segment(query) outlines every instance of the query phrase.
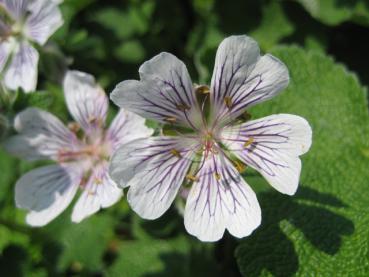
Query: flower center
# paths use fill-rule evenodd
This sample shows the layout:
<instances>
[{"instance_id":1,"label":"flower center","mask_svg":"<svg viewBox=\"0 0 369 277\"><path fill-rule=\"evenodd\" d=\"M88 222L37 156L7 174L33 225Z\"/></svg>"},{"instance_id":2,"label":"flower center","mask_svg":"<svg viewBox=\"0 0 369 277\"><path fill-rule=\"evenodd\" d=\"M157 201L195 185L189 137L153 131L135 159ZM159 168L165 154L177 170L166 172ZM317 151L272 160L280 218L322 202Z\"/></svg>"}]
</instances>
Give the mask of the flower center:
<instances>
[{"instance_id":1,"label":"flower center","mask_svg":"<svg viewBox=\"0 0 369 277\"><path fill-rule=\"evenodd\" d=\"M109 150L106 144L102 143L104 144L98 145L87 145L79 148L75 150L73 149L63 149L59 150L58 155L58 161L62 163L63 162L69 162L84 159L88 159L92 161L97 162L108 159L110 155Z\"/></svg>"},{"instance_id":2,"label":"flower center","mask_svg":"<svg viewBox=\"0 0 369 277\"><path fill-rule=\"evenodd\" d=\"M205 131L203 135L202 134L201 142L203 146L203 152L206 159L209 155L210 154L216 154L218 153L216 140L215 139L213 133L209 131Z\"/></svg>"}]
</instances>

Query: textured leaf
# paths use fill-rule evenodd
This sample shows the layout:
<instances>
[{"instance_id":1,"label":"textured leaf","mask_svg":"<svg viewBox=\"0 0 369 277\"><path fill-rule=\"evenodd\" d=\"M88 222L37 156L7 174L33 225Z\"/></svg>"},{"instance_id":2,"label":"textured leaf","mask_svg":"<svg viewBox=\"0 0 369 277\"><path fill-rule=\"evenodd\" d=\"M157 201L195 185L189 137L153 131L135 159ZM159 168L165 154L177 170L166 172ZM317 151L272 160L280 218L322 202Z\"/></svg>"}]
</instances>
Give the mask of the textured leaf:
<instances>
[{"instance_id":1,"label":"textured leaf","mask_svg":"<svg viewBox=\"0 0 369 277\"><path fill-rule=\"evenodd\" d=\"M369 197L367 193L369 174L369 121L366 98L366 90L362 88L355 76L347 71L343 66L335 64L332 59L317 52L308 52L296 47L281 47L273 53L288 65L292 81L287 90L281 95L273 100L254 108L251 112L256 118L272 113L289 113L301 115L309 121L313 129L313 144L311 149L303 158L303 166L300 187L296 196L290 197L281 195L269 189L258 194L263 213L263 224L252 236L243 240L235 253L242 274L249 276L265 276L271 274L277 276L365 276L369 270ZM265 182L255 176L247 179L253 187L265 186Z\"/></svg>"},{"instance_id":2,"label":"textured leaf","mask_svg":"<svg viewBox=\"0 0 369 277\"><path fill-rule=\"evenodd\" d=\"M281 3L272 1L274 2L270 2L263 7L262 13L262 20L258 27L249 34L252 37L257 40L263 50L267 50L276 45L281 39L290 35L294 32L294 27L292 23L288 19L281 6Z\"/></svg>"},{"instance_id":3,"label":"textured leaf","mask_svg":"<svg viewBox=\"0 0 369 277\"><path fill-rule=\"evenodd\" d=\"M189 245L187 241L184 237L178 237L180 238L169 240L135 241L130 242L128 241L122 243L119 249L120 256L110 268L109 275L114 276L127 276L131 277L140 276L189 276L188 273L191 270L188 265L189 263L189 258L188 254L189 250Z\"/></svg>"},{"instance_id":4,"label":"textured leaf","mask_svg":"<svg viewBox=\"0 0 369 277\"><path fill-rule=\"evenodd\" d=\"M54 267L54 270L62 272L67 269L78 272L85 270L88 272L101 270L103 266L103 256L113 235L114 229L114 223L113 219L105 214L94 215L78 224L70 223L70 213L68 212L45 228L49 236L49 244L45 246L45 255L49 256L53 263L49 266Z\"/></svg>"},{"instance_id":5,"label":"textured leaf","mask_svg":"<svg viewBox=\"0 0 369 277\"><path fill-rule=\"evenodd\" d=\"M359 1L351 0L297 0L312 16L319 20L328 25L337 25L343 22L351 20L364 25L369 26L369 6L366 0L357 0Z\"/></svg>"}]
</instances>

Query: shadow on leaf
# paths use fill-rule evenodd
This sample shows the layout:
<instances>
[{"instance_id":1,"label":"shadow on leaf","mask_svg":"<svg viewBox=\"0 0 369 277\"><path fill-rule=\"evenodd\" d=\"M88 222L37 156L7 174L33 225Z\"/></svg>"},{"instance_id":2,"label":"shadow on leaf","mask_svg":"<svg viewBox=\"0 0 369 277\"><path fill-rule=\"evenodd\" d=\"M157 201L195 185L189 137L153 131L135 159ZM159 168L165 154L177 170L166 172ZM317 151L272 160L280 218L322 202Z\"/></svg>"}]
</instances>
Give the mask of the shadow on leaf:
<instances>
[{"instance_id":1,"label":"shadow on leaf","mask_svg":"<svg viewBox=\"0 0 369 277\"><path fill-rule=\"evenodd\" d=\"M14 244L10 244L5 248L0 256L0 271L3 276L23 276L26 271L29 262L29 258L26 249L19 245Z\"/></svg>"},{"instance_id":2,"label":"shadow on leaf","mask_svg":"<svg viewBox=\"0 0 369 277\"><path fill-rule=\"evenodd\" d=\"M343 208L347 206L338 199L329 194L321 193L312 189L301 186L295 197L289 197L273 192L262 193L258 196L262 209L263 215L263 219L261 227L255 231L253 235L243 240L236 250L237 261L242 274L248 276L259 276L263 270L271 273L275 276L291 276L295 274L299 267L299 258L292 240L284 233L280 227L285 221L294 226L301 231L310 244L319 250L329 255L333 255L337 253L341 245L342 236L351 235L354 231L354 225L352 221L331 211L329 208Z\"/></svg>"}]
</instances>

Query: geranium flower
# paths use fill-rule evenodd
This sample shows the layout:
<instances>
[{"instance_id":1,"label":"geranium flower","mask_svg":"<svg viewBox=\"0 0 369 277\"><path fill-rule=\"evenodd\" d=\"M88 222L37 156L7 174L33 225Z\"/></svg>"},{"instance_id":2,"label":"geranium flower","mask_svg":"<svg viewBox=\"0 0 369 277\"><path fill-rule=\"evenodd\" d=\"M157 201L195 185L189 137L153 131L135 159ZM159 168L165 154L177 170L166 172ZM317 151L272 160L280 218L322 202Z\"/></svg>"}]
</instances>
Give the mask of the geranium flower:
<instances>
[{"instance_id":1,"label":"geranium flower","mask_svg":"<svg viewBox=\"0 0 369 277\"><path fill-rule=\"evenodd\" d=\"M127 80L118 85L110 97L114 103L144 117L156 120L172 127L172 133L177 132L177 136L163 136L133 141L118 150L112 157L110 168L111 177L122 187L130 186L128 200L133 210L145 219L154 219L159 217L168 209L175 198L182 184L184 188L191 187L186 202L184 214L184 223L188 232L204 241L215 241L221 239L226 228L234 236L241 238L250 234L261 223L261 211L255 194L240 174L246 164L260 172L274 188L283 193L291 195L297 190L301 166L299 156L307 152L311 144L311 129L307 121L299 116L284 114L279 114L243 123L239 122L247 109L256 104L274 97L288 85L289 75L286 66L276 58L270 55L260 56L259 47L254 40L246 36L233 36L224 40L220 45L216 55L215 66L210 87L203 85L193 85L184 64L174 56L168 53L161 53L143 64L139 70L141 81Z\"/></svg>"},{"instance_id":2,"label":"geranium flower","mask_svg":"<svg viewBox=\"0 0 369 277\"><path fill-rule=\"evenodd\" d=\"M1 76L6 87L13 90L21 88L26 92L34 91L36 87L39 55L37 51L32 45L34 43L44 45L48 39L63 23L62 16L57 5L49 0L0 0L0 66Z\"/></svg>"},{"instance_id":3,"label":"geranium flower","mask_svg":"<svg viewBox=\"0 0 369 277\"><path fill-rule=\"evenodd\" d=\"M78 71L68 71L64 81L64 94L69 111L76 122L69 125L69 128L65 127L61 121L50 113L34 108L29 108L17 115L15 119L15 128L19 133L6 142L5 147L10 153L28 160L41 160L48 159L53 160L57 163L35 169L27 173L18 180L15 187L15 199L17 207L28 210L26 220L28 224L35 226L42 226L48 223L61 213L71 202L78 190L81 189L81 195L75 205L72 214L72 221L78 222L102 208L110 207L122 197L122 191L111 179L108 174L108 161L112 152L122 144L138 138L143 138L151 135L153 131L145 126L145 120L138 115L122 110L117 115L108 129L104 128L108 107L108 99L102 88L98 86L92 76Z\"/></svg>"}]
</instances>

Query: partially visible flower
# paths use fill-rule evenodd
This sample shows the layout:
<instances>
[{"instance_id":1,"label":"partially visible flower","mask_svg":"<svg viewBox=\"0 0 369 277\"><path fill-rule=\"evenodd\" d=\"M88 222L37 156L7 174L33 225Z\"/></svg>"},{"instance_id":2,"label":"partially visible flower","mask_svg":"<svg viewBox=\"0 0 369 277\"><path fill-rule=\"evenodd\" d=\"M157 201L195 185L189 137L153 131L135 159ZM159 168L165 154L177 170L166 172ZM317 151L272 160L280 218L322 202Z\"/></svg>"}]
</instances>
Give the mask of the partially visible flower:
<instances>
[{"instance_id":1,"label":"partially visible flower","mask_svg":"<svg viewBox=\"0 0 369 277\"><path fill-rule=\"evenodd\" d=\"M79 189L83 192L73 209L72 221L78 222L102 208L109 207L118 201L123 193L110 178L107 170L110 156L121 144L152 135L152 130L145 126L145 120L137 115L121 109L108 129L104 128L108 107L108 99L102 88L98 86L92 76L78 71L68 71L64 81L64 94L69 111L76 122L65 127L60 120L50 113L34 108L29 108L19 114L15 119L15 129L20 133L6 141L5 147L10 153L28 160L38 160L49 159L54 160L56 164L38 168L27 173L17 181L15 189L15 198L17 207L29 210L26 220L29 225L40 226L47 224L57 216L68 206Z\"/></svg>"},{"instance_id":2,"label":"partially visible flower","mask_svg":"<svg viewBox=\"0 0 369 277\"><path fill-rule=\"evenodd\" d=\"M246 36L233 36L223 40L218 49L210 87L203 85L193 85L185 65L174 56L168 53L161 53L143 64L139 70L141 81L130 80L120 83L110 97L119 106L145 117L160 121L177 132L178 136L164 136L135 141L119 149L113 156L110 168L111 177L122 187L129 186L128 200L132 208L142 217L148 219L158 218L168 209L175 198L183 183L185 193L189 187L184 216L184 223L188 232L204 241L215 241L221 239L226 228L232 235L240 238L248 235L261 223L261 211L255 194L240 174L247 165L260 172L274 188L283 193L291 195L297 190L301 167L300 156L310 149L312 131L307 121L299 116L284 114L274 115L251 121L245 122L246 110L252 106L269 99L281 92L288 85L289 75L286 66L276 58L270 55L260 56L260 51L256 41Z\"/></svg>"},{"instance_id":3,"label":"partially visible flower","mask_svg":"<svg viewBox=\"0 0 369 277\"><path fill-rule=\"evenodd\" d=\"M0 0L0 68L1 76L6 87L13 90L21 88L26 92L34 91L36 87L39 55L37 51L32 45L34 43L44 45L48 39L63 23L61 12L56 4L49 0Z\"/></svg>"}]
</instances>

